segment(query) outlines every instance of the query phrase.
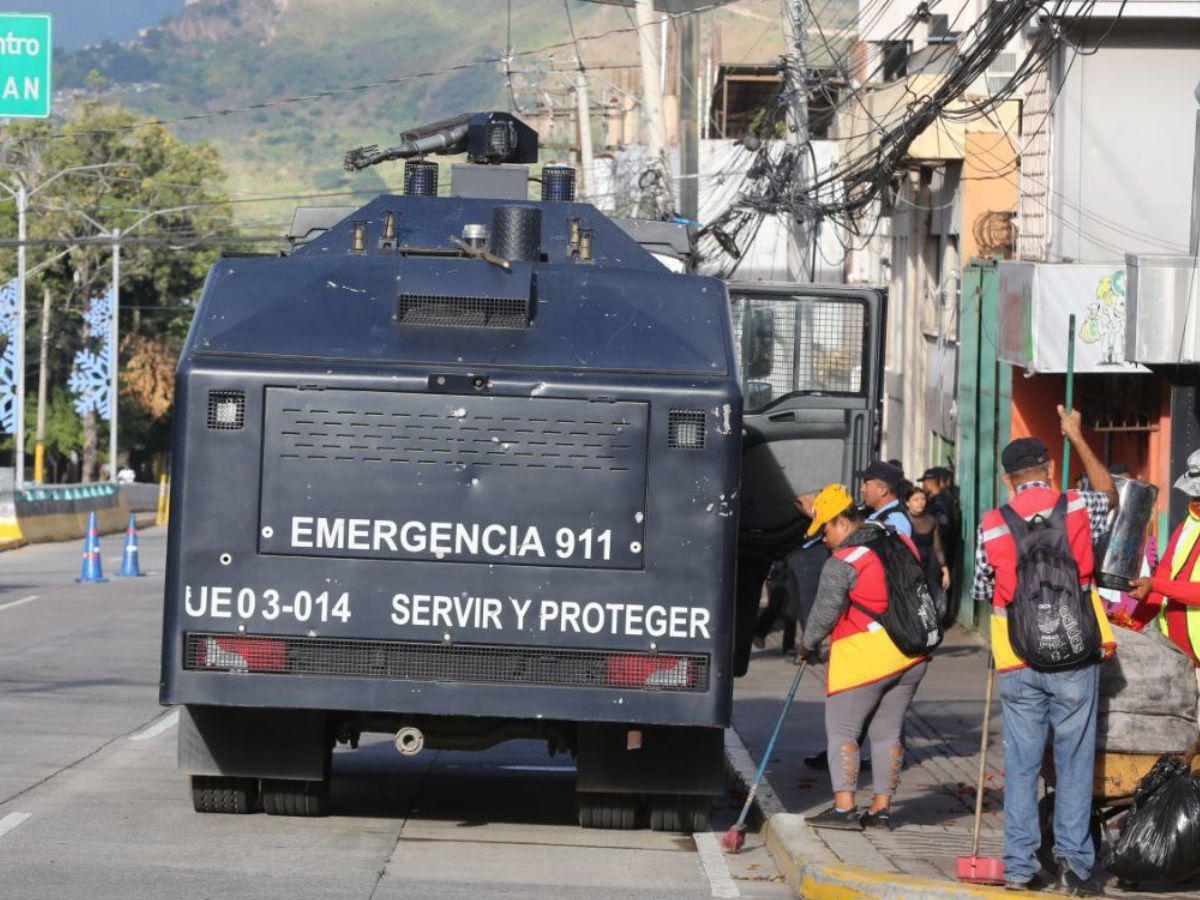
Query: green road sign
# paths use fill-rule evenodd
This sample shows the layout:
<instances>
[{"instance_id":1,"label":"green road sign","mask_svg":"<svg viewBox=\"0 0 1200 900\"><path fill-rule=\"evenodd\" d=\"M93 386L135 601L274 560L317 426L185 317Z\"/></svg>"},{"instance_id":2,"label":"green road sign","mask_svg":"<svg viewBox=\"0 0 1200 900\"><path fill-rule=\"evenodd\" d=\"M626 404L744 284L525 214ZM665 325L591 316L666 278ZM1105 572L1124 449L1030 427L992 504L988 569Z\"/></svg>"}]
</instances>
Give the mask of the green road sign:
<instances>
[{"instance_id":1,"label":"green road sign","mask_svg":"<svg viewBox=\"0 0 1200 900\"><path fill-rule=\"evenodd\" d=\"M0 17L0 118L44 118L50 115L52 84L52 17L48 15L29 15L2 13Z\"/></svg>"}]
</instances>

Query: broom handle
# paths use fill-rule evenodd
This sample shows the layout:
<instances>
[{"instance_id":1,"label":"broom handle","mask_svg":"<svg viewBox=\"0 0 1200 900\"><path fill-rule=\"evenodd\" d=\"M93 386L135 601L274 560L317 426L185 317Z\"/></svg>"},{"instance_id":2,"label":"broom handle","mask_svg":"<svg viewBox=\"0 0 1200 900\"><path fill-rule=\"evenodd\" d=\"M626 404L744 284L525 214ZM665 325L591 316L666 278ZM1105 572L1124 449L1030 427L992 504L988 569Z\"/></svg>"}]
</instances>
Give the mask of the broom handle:
<instances>
[{"instance_id":1,"label":"broom handle","mask_svg":"<svg viewBox=\"0 0 1200 900\"><path fill-rule=\"evenodd\" d=\"M1070 314L1069 319L1066 384L1065 409L1068 414L1072 412L1073 406L1074 369L1075 349L1076 319L1074 314ZM1064 437L1063 461L1061 482L1063 492L1067 491L1069 487L1070 459L1071 444L1069 438Z\"/></svg>"},{"instance_id":2,"label":"broom handle","mask_svg":"<svg viewBox=\"0 0 1200 900\"><path fill-rule=\"evenodd\" d=\"M989 655L988 668L988 677L985 695L985 706L982 727L981 745L974 816L972 847L971 857L978 856L984 789L984 783L986 772L986 757L989 741L989 725L994 683L994 668Z\"/></svg>"},{"instance_id":3,"label":"broom handle","mask_svg":"<svg viewBox=\"0 0 1200 900\"><path fill-rule=\"evenodd\" d=\"M774 730L767 745L735 827L739 829L744 825L771 756L776 742L781 732L785 720L803 675L807 669L808 661L804 660L798 668L793 680Z\"/></svg>"}]
</instances>

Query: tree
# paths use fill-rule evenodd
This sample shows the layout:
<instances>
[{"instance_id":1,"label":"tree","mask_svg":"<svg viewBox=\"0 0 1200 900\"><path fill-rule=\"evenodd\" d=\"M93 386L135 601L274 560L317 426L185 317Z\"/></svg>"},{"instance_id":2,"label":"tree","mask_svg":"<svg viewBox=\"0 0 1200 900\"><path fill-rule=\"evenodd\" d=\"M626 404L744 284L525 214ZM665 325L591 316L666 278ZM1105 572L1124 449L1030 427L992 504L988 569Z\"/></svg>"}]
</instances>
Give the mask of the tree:
<instances>
[{"instance_id":1,"label":"tree","mask_svg":"<svg viewBox=\"0 0 1200 900\"><path fill-rule=\"evenodd\" d=\"M138 121L132 111L88 97L78 102L64 123L17 123L0 128L0 176L32 188L62 169L107 164L106 168L62 176L30 201L29 238L104 238L139 223L137 238L160 238L164 243L150 246L127 243L121 249L120 363L125 403L144 412L145 429L122 442L134 455L145 457L166 449L172 392L165 380L165 362L178 354L194 309L191 302L218 250L189 245L188 240L211 233L232 234L232 211L223 189L224 173L211 146L185 143L162 126ZM82 318L87 302L110 288L112 244L96 243L31 249L27 255L30 267L49 260L41 276L54 295L50 384L64 384L76 352L98 340L87 329ZM95 417L89 413L82 418L83 479L95 479L100 460ZM15 211L11 199L0 203L0 236L15 236ZM36 347L40 316L28 315L27 347ZM15 252L0 250L0 270L15 273ZM32 282L26 300L35 294Z\"/></svg>"}]
</instances>

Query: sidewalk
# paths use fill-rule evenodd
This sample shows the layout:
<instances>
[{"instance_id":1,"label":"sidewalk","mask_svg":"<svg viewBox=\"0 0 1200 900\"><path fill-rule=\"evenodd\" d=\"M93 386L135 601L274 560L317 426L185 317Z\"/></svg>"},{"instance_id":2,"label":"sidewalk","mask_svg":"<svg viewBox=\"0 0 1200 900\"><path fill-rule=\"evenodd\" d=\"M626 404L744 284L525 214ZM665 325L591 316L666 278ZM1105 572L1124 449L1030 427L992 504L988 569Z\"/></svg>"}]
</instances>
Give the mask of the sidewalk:
<instances>
[{"instance_id":1,"label":"sidewalk","mask_svg":"<svg viewBox=\"0 0 1200 900\"><path fill-rule=\"evenodd\" d=\"M970 855L975 786L986 679L987 650L977 635L955 629L938 650L906 719L906 768L893 808L898 827L892 832L869 830L861 833L799 828L797 838L811 851L832 861L871 870L880 883L909 876L936 880L952 892L956 857ZM801 760L825 748L823 720L824 666L807 673L769 764L768 779L786 812L810 815L827 808L831 801L828 774L807 769ZM734 727L755 762L760 760L795 669L779 651L779 632L774 632L765 650L755 650L749 673L735 683ZM998 696L993 703L980 855L1000 857L1003 852L1003 753ZM1165 889L1157 893L1124 893L1112 890L1112 897L1153 897L1200 898L1194 888L1189 891ZM870 781L865 772L860 777L859 805L869 802ZM899 884L892 887L873 896L891 896ZM961 896L982 894L964 889ZM901 893L913 896L912 885Z\"/></svg>"}]
</instances>

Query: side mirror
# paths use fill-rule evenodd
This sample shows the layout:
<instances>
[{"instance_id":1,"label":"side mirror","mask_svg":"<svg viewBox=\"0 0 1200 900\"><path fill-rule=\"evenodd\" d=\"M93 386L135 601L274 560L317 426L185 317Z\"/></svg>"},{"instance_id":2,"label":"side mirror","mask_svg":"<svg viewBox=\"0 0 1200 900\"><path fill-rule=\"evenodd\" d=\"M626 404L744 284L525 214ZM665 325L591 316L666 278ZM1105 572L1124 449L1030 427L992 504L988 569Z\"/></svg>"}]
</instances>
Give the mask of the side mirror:
<instances>
[{"instance_id":1,"label":"side mirror","mask_svg":"<svg viewBox=\"0 0 1200 900\"><path fill-rule=\"evenodd\" d=\"M772 372L774 360L774 339L775 325L773 309L765 307L755 307L750 310L749 333L749 341L746 355L747 361L747 378L752 379L768 378Z\"/></svg>"}]
</instances>

